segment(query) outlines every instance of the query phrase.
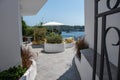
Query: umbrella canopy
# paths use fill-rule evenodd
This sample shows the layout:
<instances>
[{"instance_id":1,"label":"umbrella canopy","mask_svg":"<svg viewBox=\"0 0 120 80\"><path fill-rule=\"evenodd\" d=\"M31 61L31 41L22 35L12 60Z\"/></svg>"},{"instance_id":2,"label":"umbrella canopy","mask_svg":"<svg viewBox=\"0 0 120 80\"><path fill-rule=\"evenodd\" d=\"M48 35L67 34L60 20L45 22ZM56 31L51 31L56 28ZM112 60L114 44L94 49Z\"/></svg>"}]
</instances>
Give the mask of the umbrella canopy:
<instances>
[{"instance_id":1,"label":"umbrella canopy","mask_svg":"<svg viewBox=\"0 0 120 80\"><path fill-rule=\"evenodd\" d=\"M52 27L52 33L53 31L53 27L56 27L59 31L59 26L60 26L64 25L62 23L54 22L49 22L44 24L41 26L45 26Z\"/></svg>"},{"instance_id":2,"label":"umbrella canopy","mask_svg":"<svg viewBox=\"0 0 120 80\"><path fill-rule=\"evenodd\" d=\"M64 25L62 23L54 22L49 22L42 25L43 26L59 26Z\"/></svg>"}]
</instances>

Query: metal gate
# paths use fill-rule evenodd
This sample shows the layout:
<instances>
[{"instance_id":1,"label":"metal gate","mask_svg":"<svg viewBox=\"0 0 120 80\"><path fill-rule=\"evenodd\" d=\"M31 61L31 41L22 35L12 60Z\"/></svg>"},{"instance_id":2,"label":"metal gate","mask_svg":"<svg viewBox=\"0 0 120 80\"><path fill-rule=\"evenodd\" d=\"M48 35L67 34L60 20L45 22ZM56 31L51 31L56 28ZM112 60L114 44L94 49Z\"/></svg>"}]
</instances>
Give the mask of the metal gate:
<instances>
[{"instance_id":1,"label":"metal gate","mask_svg":"<svg viewBox=\"0 0 120 80\"><path fill-rule=\"evenodd\" d=\"M100 69L99 80L103 80L104 73L103 75L104 69L104 61L106 60L107 69L109 80L113 80L112 78L111 69L109 61L108 53L106 45L106 36L108 33L108 31L112 29L116 31L118 35L118 39L119 39L117 43L116 44L112 44L112 46L117 46L119 47L118 64L117 71L116 80L120 80L120 29L116 28L118 27L112 26L114 27L108 27L107 29L106 24L106 22L108 15L112 15L120 12L120 8L119 5L120 7L119 3L120 5L120 0L115 0L115 1L115 5L111 7L111 1L114 1L114 0L106 0L106 3L105 3L107 7L109 10L101 13L98 13L99 3L101 0L94 0L95 15L94 18L95 16L94 21L95 19L94 24L94 54L93 69L93 73L92 80L96 80L95 76L96 74L96 67L97 57L97 53L98 43L97 45L98 41L98 19L101 18L102 18L102 24L101 22L102 26L102 28L101 39L102 37L101 42L101 50L100 65Z\"/></svg>"}]
</instances>

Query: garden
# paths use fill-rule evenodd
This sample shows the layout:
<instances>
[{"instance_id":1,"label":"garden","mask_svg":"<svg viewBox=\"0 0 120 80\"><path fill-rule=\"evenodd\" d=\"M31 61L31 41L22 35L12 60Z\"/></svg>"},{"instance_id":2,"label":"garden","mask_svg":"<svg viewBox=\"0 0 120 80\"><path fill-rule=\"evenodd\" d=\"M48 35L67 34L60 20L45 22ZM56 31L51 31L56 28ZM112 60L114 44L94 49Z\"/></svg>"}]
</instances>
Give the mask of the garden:
<instances>
[{"instance_id":1,"label":"garden","mask_svg":"<svg viewBox=\"0 0 120 80\"><path fill-rule=\"evenodd\" d=\"M37 72L36 67L36 63L33 58L33 52L29 49L31 48L26 47L28 48L25 47L22 47L21 50L21 56L22 64L18 65L19 66L14 66L8 69L9 70L5 70L1 72L0 73L0 80L34 80L36 76Z\"/></svg>"},{"instance_id":2,"label":"garden","mask_svg":"<svg viewBox=\"0 0 120 80\"><path fill-rule=\"evenodd\" d=\"M26 37L31 37L32 45L44 45L44 50L45 52L49 52L50 54L50 52L54 53L54 52L56 53L65 51L66 48L72 48L75 44L77 56L78 56L80 60L81 56L80 50L88 47L85 41L83 40L85 39L81 39L75 42L74 38L71 37L67 38L64 39L61 35L59 31L54 29L54 30L47 29L46 27L41 26L37 26L31 27L27 26L25 22L23 21L22 20L22 25L23 29L22 27L23 31L22 29L23 35L23 42L28 40L27 39ZM21 50L21 56L22 64L18 66L14 66L14 67L7 69L9 70L5 70L1 72L0 73L0 80L10 80L8 79L15 80L27 80L31 79L35 80L34 79L37 73L36 66L36 64L34 60L33 59L33 54L31 50L29 49L31 48L22 47ZM28 76L31 75L33 76Z\"/></svg>"},{"instance_id":3,"label":"garden","mask_svg":"<svg viewBox=\"0 0 120 80\"><path fill-rule=\"evenodd\" d=\"M56 29L52 29L48 28L45 26L39 25L32 27L27 26L25 22L23 20L22 23L23 31L22 29L23 33L23 41L28 41L28 40L24 38L26 37L31 37L32 45L33 46L35 46L40 47L38 46L43 45L44 47L44 51L47 52L61 52L65 50L65 48L69 48L73 47L75 42L74 40L75 39L71 37L69 38L64 39L61 35L61 32L60 31Z\"/></svg>"}]
</instances>

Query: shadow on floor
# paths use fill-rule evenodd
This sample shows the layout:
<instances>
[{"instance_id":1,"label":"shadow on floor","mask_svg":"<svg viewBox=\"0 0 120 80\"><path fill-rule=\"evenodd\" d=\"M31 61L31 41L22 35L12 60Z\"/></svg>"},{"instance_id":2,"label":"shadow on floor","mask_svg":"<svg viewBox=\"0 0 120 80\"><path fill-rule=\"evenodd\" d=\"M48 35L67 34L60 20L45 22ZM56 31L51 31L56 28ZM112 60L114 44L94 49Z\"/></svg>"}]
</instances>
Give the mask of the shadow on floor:
<instances>
[{"instance_id":1,"label":"shadow on floor","mask_svg":"<svg viewBox=\"0 0 120 80\"><path fill-rule=\"evenodd\" d=\"M46 52L43 50L41 50L42 53L47 54L53 54L62 53L60 52Z\"/></svg>"},{"instance_id":2,"label":"shadow on floor","mask_svg":"<svg viewBox=\"0 0 120 80\"><path fill-rule=\"evenodd\" d=\"M79 73L77 70L74 59L73 58L72 65L64 74L60 76L57 80L81 80Z\"/></svg>"},{"instance_id":3,"label":"shadow on floor","mask_svg":"<svg viewBox=\"0 0 120 80\"><path fill-rule=\"evenodd\" d=\"M38 45L32 45L32 48L43 48L45 46L42 44Z\"/></svg>"}]
</instances>

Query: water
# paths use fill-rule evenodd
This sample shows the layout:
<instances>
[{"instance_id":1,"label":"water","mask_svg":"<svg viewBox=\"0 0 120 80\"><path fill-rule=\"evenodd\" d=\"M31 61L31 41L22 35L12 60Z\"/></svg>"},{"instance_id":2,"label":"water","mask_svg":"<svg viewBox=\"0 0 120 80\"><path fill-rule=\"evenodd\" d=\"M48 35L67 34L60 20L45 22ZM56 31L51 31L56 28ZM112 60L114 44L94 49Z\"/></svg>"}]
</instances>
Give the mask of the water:
<instances>
[{"instance_id":1,"label":"water","mask_svg":"<svg viewBox=\"0 0 120 80\"><path fill-rule=\"evenodd\" d=\"M76 32L62 32L62 34L60 34L64 37L62 38L66 38L73 37L76 41L79 37L83 37L85 35L84 32L74 31Z\"/></svg>"}]
</instances>

